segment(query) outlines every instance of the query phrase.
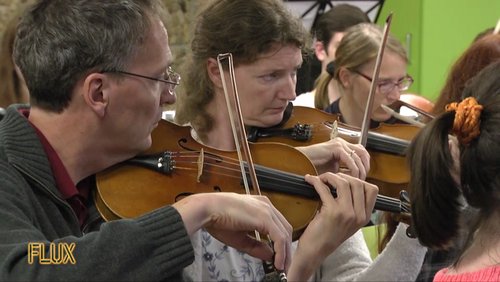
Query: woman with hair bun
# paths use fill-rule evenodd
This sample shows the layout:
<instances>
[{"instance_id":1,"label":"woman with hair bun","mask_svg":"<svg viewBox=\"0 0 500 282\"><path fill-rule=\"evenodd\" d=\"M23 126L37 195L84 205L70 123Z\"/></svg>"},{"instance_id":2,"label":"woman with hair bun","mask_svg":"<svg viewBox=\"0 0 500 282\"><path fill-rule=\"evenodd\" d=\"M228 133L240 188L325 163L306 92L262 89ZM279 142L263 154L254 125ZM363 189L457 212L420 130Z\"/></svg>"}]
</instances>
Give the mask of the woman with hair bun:
<instances>
[{"instance_id":1,"label":"woman with hair bun","mask_svg":"<svg viewBox=\"0 0 500 282\"><path fill-rule=\"evenodd\" d=\"M437 117L419 132L409 148L408 157L412 173L410 185L412 208L412 216L418 237L421 243L435 250L445 250L454 247L455 239L464 231L468 236L453 264L447 268L442 269L434 276L434 281L500 281L500 225L498 219L500 215L500 123L500 61L496 61L485 68L467 84L462 95L462 101L448 104L444 113ZM473 216L464 213L467 206L476 210ZM462 222L465 218L469 221L465 226Z\"/></svg>"}]
</instances>

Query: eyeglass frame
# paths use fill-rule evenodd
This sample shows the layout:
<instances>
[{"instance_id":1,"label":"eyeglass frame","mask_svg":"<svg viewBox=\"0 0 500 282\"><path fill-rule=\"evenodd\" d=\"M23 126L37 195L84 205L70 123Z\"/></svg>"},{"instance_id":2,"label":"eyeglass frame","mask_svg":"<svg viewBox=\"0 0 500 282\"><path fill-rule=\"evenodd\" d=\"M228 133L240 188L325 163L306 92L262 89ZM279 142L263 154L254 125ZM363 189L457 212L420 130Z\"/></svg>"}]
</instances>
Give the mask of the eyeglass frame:
<instances>
[{"instance_id":1,"label":"eyeglass frame","mask_svg":"<svg viewBox=\"0 0 500 282\"><path fill-rule=\"evenodd\" d=\"M378 84L377 86L382 94L386 95L393 91L396 86L397 86L399 91L404 91L408 90L411 86L413 84L414 80L412 76L406 73L405 77L401 78L398 82L394 83L395 82L389 81L392 86L389 90L384 91L380 88L382 84ZM357 74L366 79L370 82L373 82L373 78L370 77L356 70L354 70L348 69L352 72ZM408 86L402 89L398 86L404 81L409 81L409 82ZM383 83L386 84L390 84L388 83Z\"/></svg>"},{"instance_id":2,"label":"eyeglass frame","mask_svg":"<svg viewBox=\"0 0 500 282\"><path fill-rule=\"evenodd\" d=\"M174 95L173 94L177 86L180 85L181 76L170 67L168 67L166 72L164 73L165 78L156 78L152 77L121 70L102 71L99 73L115 73L129 75L147 79L155 81L159 81L167 84L170 86L168 90L170 94Z\"/></svg>"}]
</instances>

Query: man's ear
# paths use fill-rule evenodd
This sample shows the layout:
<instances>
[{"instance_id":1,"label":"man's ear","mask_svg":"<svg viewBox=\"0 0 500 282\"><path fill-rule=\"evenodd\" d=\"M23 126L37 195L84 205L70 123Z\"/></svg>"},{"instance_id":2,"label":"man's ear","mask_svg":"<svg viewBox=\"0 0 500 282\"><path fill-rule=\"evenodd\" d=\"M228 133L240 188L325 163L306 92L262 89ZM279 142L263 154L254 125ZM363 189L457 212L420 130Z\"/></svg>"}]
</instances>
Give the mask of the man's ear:
<instances>
[{"instance_id":1,"label":"man's ear","mask_svg":"<svg viewBox=\"0 0 500 282\"><path fill-rule=\"evenodd\" d=\"M209 58L207 61L207 67L206 65L208 75L210 79L216 88L221 88L223 87L217 60L213 58Z\"/></svg>"},{"instance_id":2,"label":"man's ear","mask_svg":"<svg viewBox=\"0 0 500 282\"><path fill-rule=\"evenodd\" d=\"M105 74L99 73L93 73L88 75L84 81L83 93L83 97L86 103L99 117L103 117L105 115L106 109L109 103L109 97L110 91L109 84L110 80Z\"/></svg>"},{"instance_id":3,"label":"man's ear","mask_svg":"<svg viewBox=\"0 0 500 282\"><path fill-rule=\"evenodd\" d=\"M324 45L323 42L317 41L315 41L314 46L314 48L315 54L318 60L322 62L327 59L328 55Z\"/></svg>"}]
</instances>

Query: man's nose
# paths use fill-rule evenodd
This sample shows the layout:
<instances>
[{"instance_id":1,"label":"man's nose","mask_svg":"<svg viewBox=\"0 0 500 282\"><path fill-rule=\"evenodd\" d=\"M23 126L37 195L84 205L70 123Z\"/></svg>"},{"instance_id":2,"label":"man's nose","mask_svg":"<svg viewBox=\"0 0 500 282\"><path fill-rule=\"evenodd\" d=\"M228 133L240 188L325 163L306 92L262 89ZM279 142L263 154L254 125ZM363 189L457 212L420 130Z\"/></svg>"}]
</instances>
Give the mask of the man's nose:
<instances>
[{"instance_id":1,"label":"man's nose","mask_svg":"<svg viewBox=\"0 0 500 282\"><path fill-rule=\"evenodd\" d=\"M159 102L163 105L166 104L169 104L170 105L175 103L176 99L176 95L175 90L168 89L168 86L163 92L161 96L161 101Z\"/></svg>"}]
</instances>

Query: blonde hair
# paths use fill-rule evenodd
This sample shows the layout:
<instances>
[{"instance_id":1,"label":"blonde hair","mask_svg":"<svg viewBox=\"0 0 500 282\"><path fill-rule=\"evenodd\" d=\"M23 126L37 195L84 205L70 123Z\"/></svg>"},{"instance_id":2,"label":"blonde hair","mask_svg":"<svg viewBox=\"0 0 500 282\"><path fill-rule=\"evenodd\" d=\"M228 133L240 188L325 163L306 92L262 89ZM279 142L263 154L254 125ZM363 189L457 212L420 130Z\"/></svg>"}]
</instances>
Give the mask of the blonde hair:
<instances>
[{"instance_id":1,"label":"blonde hair","mask_svg":"<svg viewBox=\"0 0 500 282\"><path fill-rule=\"evenodd\" d=\"M366 23L363 23L353 26L346 30L346 33L342 39L336 51L334 65L334 71L333 75L327 72L320 75L316 82L315 107L323 110L330 104L328 96L328 84L333 79L339 80L339 70L343 68L354 70L371 61L376 59L380 45L382 41L383 32L381 28L374 24ZM403 58L405 62L408 62L407 52L401 42L389 34L385 48L388 50L397 54Z\"/></svg>"}]
</instances>

